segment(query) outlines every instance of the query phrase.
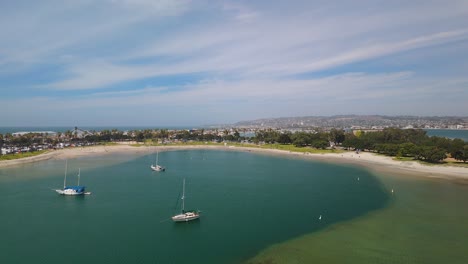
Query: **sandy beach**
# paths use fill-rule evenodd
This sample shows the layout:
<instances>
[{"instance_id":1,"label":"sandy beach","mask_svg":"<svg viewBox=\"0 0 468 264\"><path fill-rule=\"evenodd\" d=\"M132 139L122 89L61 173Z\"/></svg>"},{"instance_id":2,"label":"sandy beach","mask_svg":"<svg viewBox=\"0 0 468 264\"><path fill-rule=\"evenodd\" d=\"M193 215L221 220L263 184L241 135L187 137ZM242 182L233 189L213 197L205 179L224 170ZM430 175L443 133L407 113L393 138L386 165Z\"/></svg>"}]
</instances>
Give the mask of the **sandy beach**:
<instances>
[{"instance_id":1,"label":"sandy beach","mask_svg":"<svg viewBox=\"0 0 468 264\"><path fill-rule=\"evenodd\" d=\"M468 168L452 166L430 165L426 165L413 161L396 161L390 157L364 152L357 154L353 152L318 154L306 153L301 153L272 149L263 149L251 147L217 146L210 145L164 146L148 146L135 147L128 144L119 144L111 146L103 146L81 147L55 150L36 156L13 160L0 161L0 168L4 167L17 166L27 163L36 162L51 159L71 159L85 156L104 155L115 153L133 153L137 155L142 155L156 152L156 150L165 151L187 149L214 149L230 151L244 151L277 155L295 156L301 158L341 164L351 164L363 166L377 173L414 175L415 176L447 179L456 181L462 183L468 183Z\"/></svg>"}]
</instances>

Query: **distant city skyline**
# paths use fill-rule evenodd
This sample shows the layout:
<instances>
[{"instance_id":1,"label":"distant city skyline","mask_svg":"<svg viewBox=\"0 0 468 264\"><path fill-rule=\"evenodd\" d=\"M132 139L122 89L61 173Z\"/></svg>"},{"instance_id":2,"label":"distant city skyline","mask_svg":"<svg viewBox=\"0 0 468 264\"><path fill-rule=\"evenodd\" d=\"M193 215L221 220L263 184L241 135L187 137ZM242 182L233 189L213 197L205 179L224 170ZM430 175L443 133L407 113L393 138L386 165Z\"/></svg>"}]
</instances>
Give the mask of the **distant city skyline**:
<instances>
[{"instance_id":1,"label":"distant city skyline","mask_svg":"<svg viewBox=\"0 0 468 264\"><path fill-rule=\"evenodd\" d=\"M468 1L437 1L251 1L128 0L70 1L46 1L4 1L0 3L0 126L117 126L193 126L236 123L240 121L291 116L328 116L346 114L369 115L468 116Z\"/></svg>"}]
</instances>

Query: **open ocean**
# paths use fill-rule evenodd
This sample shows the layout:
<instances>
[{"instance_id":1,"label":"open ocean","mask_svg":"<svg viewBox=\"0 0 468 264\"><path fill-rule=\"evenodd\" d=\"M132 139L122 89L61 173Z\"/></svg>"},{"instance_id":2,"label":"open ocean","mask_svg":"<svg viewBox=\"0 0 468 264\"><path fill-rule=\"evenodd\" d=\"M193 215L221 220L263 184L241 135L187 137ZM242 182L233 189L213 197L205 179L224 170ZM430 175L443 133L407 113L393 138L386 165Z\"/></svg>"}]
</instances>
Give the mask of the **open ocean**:
<instances>
[{"instance_id":1,"label":"open ocean","mask_svg":"<svg viewBox=\"0 0 468 264\"><path fill-rule=\"evenodd\" d=\"M468 263L468 211L465 204L468 199L468 186L441 180L391 175L376 175L357 167L318 162L297 158L244 152L213 150L184 150L159 152L159 162L168 168L166 172L154 172L149 169L156 155L148 150L147 154L114 154L68 159L68 182L72 185L81 167L81 181L92 194L82 197L66 197L58 195L53 189L62 187L65 164L63 160L51 160L0 169L0 263L147 263L301 263ZM202 219L187 223L173 223L169 218L180 210L178 203L184 177L186 181L186 208L202 210Z\"/></svg>"},{"instance_id":2,"label":"open ocean","mask_svg":"<svg viewBox=\"0 0 468 264\"><path fill-rule=\"evenodd\" d=\"M87 126L83 127L79 126L78 128L83 130L96 131L108 130L117 129L120 131L136 130L153 129L175 129L179 130L186 129L193 129L198 127L193 127L184 126L162 127L140 126L121 126L115 127L105 126L99 127L101 126ZM0 127L0 134L13 133L18 132L39 131L43 131L64 132L69 130L73 131L75 127L71 127Z\"/></svg>"}]
</instances>

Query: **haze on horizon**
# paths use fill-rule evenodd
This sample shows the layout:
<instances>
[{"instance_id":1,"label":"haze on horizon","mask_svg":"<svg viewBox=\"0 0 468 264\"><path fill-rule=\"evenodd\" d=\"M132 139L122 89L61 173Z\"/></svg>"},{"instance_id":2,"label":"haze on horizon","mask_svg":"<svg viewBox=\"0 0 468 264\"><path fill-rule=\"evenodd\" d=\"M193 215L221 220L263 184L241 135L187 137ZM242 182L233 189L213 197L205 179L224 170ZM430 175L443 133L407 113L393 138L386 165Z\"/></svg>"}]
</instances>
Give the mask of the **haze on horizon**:
<instances>
[{"instance_id":1,"label":"haze on horizon","mask_svg":"<svg viewBox=\"0 0 468 264\"><path fill-rule=\"evenodd\" d=\"M431 1L238 1L142 0L46 1L1 1L0 6L0 126L56 126L81 124L89 126L149 125L156 126L200 125L289 116L325 116L341 114L417 115L426 116L468 116L468 0Z\"/></svg>"}]
</instances>

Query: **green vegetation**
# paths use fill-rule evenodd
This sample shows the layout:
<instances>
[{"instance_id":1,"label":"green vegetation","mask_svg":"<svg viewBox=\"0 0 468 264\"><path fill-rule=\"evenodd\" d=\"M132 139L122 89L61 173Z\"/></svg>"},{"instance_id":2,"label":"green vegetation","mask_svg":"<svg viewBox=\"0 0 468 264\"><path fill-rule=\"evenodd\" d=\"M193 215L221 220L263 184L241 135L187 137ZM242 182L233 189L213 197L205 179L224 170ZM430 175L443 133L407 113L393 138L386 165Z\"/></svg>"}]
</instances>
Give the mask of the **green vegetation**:
<instances>
[{"instance_id":1,"label":"green vegetation","mask_svg":"<svg viewBox=\"0 0 468 264\"><path fill-rule=\"evenodd\" d=\"M346 148L359 149L378 153L390 156L394 156L401 158L410 157L422 161L432 163L440 162L450 156L457 160L465 162L468 160L468 144L462 140L458 139L449 139L441 137L431 137L427 136L425 131L416 129L409 129L405 130L393 128L387 128L382 131L375 132L361 133L356 135L350 133L345 135L345 139L341 145Z\"/></svg>"},{"instance_id":2,"label":"green vegetation","mask_svg":"<svg viewBox=\"0 0 468 264\"><path fill-rule=\"evenodd\" d=\"M47 150L41 150L43 151L27 152L14 154L4 155L0 155L0 160L11 160L23 158L35 156L48 152Z\"/></svg>"},{"instance_id":3,"label":"green vegetation","mask_svg":"<svg viewBox=\"0 0 468 264\"><path fill-rule=\"evenodd\" d=\"M102 142L101 145L108 146L112 146L119 145L115 142Z\"/></svg>"},{"instance_id":4,"label":"green vegetation","mask_svg":"<svg viewBox=\"0 0 468 264\"><path fill-rule=\"evenodd\" d=\"M430 163L420 160L418 160L413 157L394 157L393 160L398 161L414 161L418 162L422 164L431 166L432 165L445 166L449 166L464 167L468 168L468 163L464 162L456 161L457 160L446 159L441 162L437 163Z\"/></svg>"},{"instance_id":5,"label":"green vegetation","mask_svg":"<svg viewBox=\"0 0 468 264\"><path fill-rule=\"evenodd\" d=\"M310 146L317 149L325 149L329 146L329 142L333 142L337 144L341 143L344 138L344 132L340 130L332 129L330 133L322 132L298 132L294 133L288 132L282 133L279 131L269 129L265 130L257 131L256 135L253 139L254 143L264 142L268 144L272 144L276 143L280 144L285 145L291 144L297 147L303 147Z\"/></svg>"},{"instance_id":6,"label":"green vegetation","mask_svg":"<svg viewBox=\"0 0 468 264\"><path fill-rule=\"evenodd\" d=\"M267 149L276 149L286 151L302 153L341 153L345 151L338 149L317 149L310 147L297 147L293 145L289 144L288 145L282 144L263 144L259 145L250 143L228 142L226 146L228 147L232 146L237 147L245 147ZM223 142L216 142L189 141L185 142L179 142L167 144L132 144L130 145L136 147L149 146L225 146Z\"/></svg>"},{"instance_id":7,"label":"green vegetation","mask_svg":"<svg viewBox=\"0 0 468 264\"><path fill-rule=\"evenodd\" d=\"M294 152L307 153L340 153L344 152L343 150L333 149L327 149L308 147L300 147L292 145L272 144L267 144L263 145L260 145L259 148L270 149L275 149Z\"/></svg>"},{"instance_id":8,"label":"green vegetation","mask_svg":"<svg viewBox=\"0 0 468 264\"><path fill-rule=\"evenodd\" d=\"M431 163L439 163L445 160L449 156L464 163L468 160L468 143L460 139L449 139L441 137L429 137L424 130L416 129L407 129L387 128L381 131L369 132L356 131L358 133L345 133L341 130L331 129L328 133L319 131L311 132L298 132L294 133L288 132L283 133L272 129L257 131L256 135L252 140L256 143L263 142L268 143L262 147L301 152L311 152L316 153L322 150L325 152L337 152L337 150L329 149L329 142L335 145L341 146L346 149L363 150L396 157L402 160L405 158ZM445 163L456 164L454 161Z\"/></svg>"},{"instance_id":9,"label":"green vegetation","mask_svg":"<svg viewBox=\"0 0 468 264\"><path fill-rule=\"evenodd\" d=\"M460 139L449 139L441 137L429 137L424 130L416 129L407 129L387 128L380 131L371 132L355 131L351 133L346 133L342 130L334 128L327 132L318 130L308 132L302 131L297 132L283 131L269 128L255 131L255 136L251 138L240 136L239 131L247 132L241 129L221 130L215 129L207 132L203 129L193 130L177 130L157 129L133 130L124 132L114 129L91 133L83 138L78 138L76 134L71 131L60 133L55 137L44 136L32 133L13 138L11 134L0 135L0 144L6 144L16 146L26 146L44 144L49 144L49 148L60 142L66 142L71 144L82 145L86 143L111 146L120 141L136 141L135 147L143 146L182 145L221 145L225 143L234 146L244 147L242 146L276 149L294 152L307 153L336 153L341 152L340 148L367 151L395 157L401 160L412 159L432 163L442 163L448 156L465 164L468 159L468 143ZM446 163L457 164L453 161Z\"/></svg>"}]
</instances>

